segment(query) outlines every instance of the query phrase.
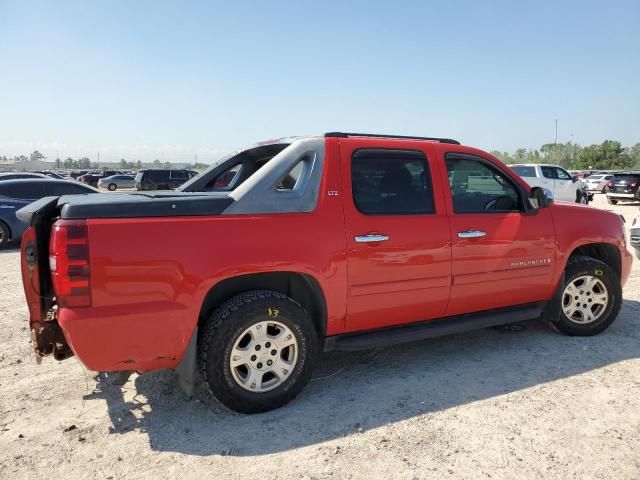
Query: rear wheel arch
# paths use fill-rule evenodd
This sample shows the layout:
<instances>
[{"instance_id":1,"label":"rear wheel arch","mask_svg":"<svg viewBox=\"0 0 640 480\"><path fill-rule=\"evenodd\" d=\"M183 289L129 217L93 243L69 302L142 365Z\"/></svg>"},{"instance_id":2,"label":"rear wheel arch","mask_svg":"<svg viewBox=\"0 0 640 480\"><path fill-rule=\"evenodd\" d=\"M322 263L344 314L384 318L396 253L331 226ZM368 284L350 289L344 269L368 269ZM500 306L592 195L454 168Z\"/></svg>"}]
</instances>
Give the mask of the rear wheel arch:
<instances>
[{"instance_id":1,"label":"rear wheel arch","mask_svg":"<svg viewBox=\"0 0 640 480\"><path fill-rule=\"evenodd\" d=\"M302 305L312 318L319 339L324 338L326 334L327 314L326 299L318 281L311 275L290 271L280 271L278 272L266 272L241 275L227 278L215 284L206 294L202 303L198 320L198 326L202 326L217 307L238 294L249 291L258 290L269 290L284 294Z\"/></svg>"}]
</instances>

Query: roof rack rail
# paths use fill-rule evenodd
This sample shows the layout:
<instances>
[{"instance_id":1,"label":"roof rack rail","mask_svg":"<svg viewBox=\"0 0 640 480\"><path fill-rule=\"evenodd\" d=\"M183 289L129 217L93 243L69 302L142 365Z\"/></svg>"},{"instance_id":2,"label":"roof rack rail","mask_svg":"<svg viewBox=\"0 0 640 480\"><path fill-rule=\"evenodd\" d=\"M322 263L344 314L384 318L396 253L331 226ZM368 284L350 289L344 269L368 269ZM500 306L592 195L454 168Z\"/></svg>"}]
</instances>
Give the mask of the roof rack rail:
<instances>
[{"instance_id":1,"label":"roof rack rail","mask_svg":"<svg viewBox=\"0 0 640 480\"><path fill-rule=\"evenodd\" d=\"M324 137L341 138L356 137L389 138L401 139L422 140L436 141L440 143L443 143L460 145L460 142L456 140L447 138L428 137L412 136L397 135L377 134L357 133L339 132L329 132L324 134Z\"/></svg>"}]
</instances>

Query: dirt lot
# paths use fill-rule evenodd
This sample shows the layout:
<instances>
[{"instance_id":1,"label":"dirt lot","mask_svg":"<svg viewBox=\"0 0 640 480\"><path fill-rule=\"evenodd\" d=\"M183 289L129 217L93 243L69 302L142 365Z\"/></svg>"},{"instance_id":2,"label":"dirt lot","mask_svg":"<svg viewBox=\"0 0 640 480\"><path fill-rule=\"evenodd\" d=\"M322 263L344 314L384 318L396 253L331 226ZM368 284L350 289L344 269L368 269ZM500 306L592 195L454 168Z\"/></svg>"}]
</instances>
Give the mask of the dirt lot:
<instances>
[{"instance_id":1,"label":"dirt lot","mask_svg":"<svg viewBox=\"0 0 640 480\"><path fill-rule=\"evenodd\" d=\"M624 293L625 301L618 321L604 334L590 338L564 338L533 321L523 329L490 329L376 351L324 355L314 380L294 403L273 412L251 416L232 414L212 400L201 386L192 401L186 399L170 371L132 377L122 388L84 368L74 359L60 363L48 358L38 367L31 354L26 310L19 273L19 254L15 249L0 253L0 478L162 478L191 477L252 478L510 478L519 477L639 479L640 473L640 268L637 262ZM619 206L614 208L630 221L638 206ZM594 204L605 205L600 195Z\"/></svg>"}]
</instances>

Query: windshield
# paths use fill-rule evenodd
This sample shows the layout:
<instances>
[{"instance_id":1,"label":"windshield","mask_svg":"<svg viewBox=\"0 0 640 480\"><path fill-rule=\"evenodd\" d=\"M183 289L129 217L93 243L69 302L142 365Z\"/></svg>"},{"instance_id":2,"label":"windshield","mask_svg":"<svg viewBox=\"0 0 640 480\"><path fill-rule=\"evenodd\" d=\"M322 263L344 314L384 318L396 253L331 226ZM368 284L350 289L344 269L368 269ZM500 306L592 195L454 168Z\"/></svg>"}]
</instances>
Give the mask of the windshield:
<instances>
[{"instance_id":1,"label":"windshield","mask_svg":"<svg viewBox=\"0 0 640 480\"><path fill-rule=\"evenodd\" d=\"M613 179L617 182L626 182L630 183L637 182L640 178L640 174L636 175L622 174L616 174Z\"/></svg>"}]
</instances>

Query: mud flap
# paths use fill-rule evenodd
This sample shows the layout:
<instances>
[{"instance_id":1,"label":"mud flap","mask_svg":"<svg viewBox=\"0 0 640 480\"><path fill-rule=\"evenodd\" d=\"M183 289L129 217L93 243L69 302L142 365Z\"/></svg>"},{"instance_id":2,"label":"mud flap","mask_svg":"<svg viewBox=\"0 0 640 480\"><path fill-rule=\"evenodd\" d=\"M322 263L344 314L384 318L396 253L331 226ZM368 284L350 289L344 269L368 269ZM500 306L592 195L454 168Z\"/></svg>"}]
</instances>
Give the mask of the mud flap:
<instances>
[{"instance_id":1,"label":"mud flap","mask_svg":"<svg viewBox=\"0 0 640 480\"><path fill-rule=\"evenodd\" d=\"M178 376L178 382L181 387L189 398L192 398L194 388L198 378L197 363L197 349L198 327L195 327L188 345L182 358L175 370Z\"/></svg>"},{"instance_id":2,"label":"mud flap","mask_svg":"<svg viewBox=\"0 0 640 480\"><path fill-rule=\"evenodd\" d=\"M563 272L553 297L547 303L545 307L541 316L541 320L552 327L554 327L554 323L558 321L560 315L560 311L562 304L562 293L564 288L565 282L565 273Z\"/></svg>"}]
</instances>

